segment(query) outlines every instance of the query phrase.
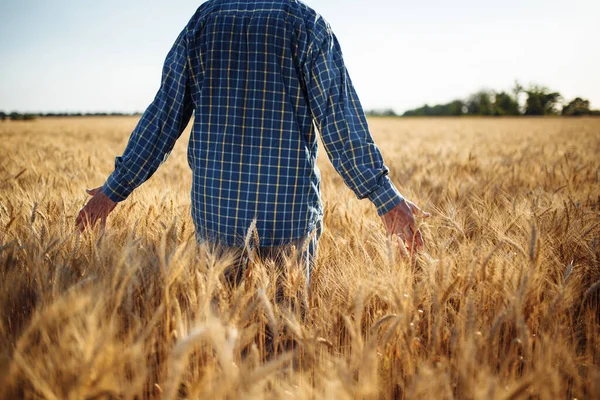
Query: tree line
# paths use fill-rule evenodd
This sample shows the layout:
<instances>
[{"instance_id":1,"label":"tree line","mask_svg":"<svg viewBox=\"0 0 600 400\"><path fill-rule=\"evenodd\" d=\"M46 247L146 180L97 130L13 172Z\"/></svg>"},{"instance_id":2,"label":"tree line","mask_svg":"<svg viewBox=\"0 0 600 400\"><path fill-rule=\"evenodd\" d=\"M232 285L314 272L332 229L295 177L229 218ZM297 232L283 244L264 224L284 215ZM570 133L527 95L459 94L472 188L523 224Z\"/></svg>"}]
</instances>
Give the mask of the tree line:
<instances>
[{"instance_id":1,"label":"tree line","mask_svg":"<svg viewBox=\"0 0 600 400\"><path fill-rule=\"evenodd\" d=\"M407 111L401 116L461 116L465 115L478 116L533 116L556 115L571 116L600 115L600 110L591 110L589 100L578 97L564 104L562 95L558 92L552 91L546 87L537 85L531 85L526 89L517 82L512 92L488 90L481 90L469 96L465 99L457 99L445 104L440 104L432 106L427 105ZM371 116L398 116L392 109L370 110L367 114Z\"/></svg>"},{"instance_id":2,"label":"tree line","mask_svg":"<svg viewBox=\"0 0 600 400\"><path fill-rule=\"evenodd\" d=\"M445 104L440 104L432 106L426 105L405 112L401 115L406 117L419 116L461 116L465 115L478 116L539 116L552 115L575 116L593 115L600 116L600 110L591 110L589 100L578 97L565 104L562 95L558 92L552 91L545 86L531 85L526 89L517 82L511 92L488 90L481 90L464 99L457 99ZM121 116L142 115L139 113L100 112L94 113L21 113L13 112L9 114L0 111L0 121L10 120L15 121L26 121L33 120L39 117L58 117ZM393 109L367 110L367 116L398 116Z\"/></svg>"},{"instance_id":3,"label":"tree line","mask_svg":"<svg viewBox=\"0 0 600 400\"><path fill-rule=\"evenodd\" d=\"M0 110L0 121L4 121L8 120L15 121L29 121L34 120L39 117L94 117L117 116L138 116L142 113L127 113L113 112L109 113L107 112L85 113L77 112L65 113L67 112L60 113L56 113L52 112L48 113L20 113L16 112L6 113Z\"/></svg>"}]
</instances>

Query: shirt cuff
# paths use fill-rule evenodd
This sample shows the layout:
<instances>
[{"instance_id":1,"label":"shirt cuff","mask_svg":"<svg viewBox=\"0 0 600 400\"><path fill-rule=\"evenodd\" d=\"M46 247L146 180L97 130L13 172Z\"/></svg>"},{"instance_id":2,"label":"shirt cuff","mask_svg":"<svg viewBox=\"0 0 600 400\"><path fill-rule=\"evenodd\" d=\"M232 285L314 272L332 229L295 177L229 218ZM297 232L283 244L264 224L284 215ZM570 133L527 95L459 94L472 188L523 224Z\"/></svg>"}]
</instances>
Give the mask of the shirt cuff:
<instances>
[{"instance_id":1,"label":"shirt cuff","mask_svg":"<svg viewBox=\"0 0 600 400\"><path fill-rule=\"evenodd\" d=\"M399 192L391 181L388 176L383 176L381 184L379 188L369 194L368 197L372 203L376 206L379 217L383 215L399 204L404 200L403 196Z\"/></svg>"},{"instance_id":2,"label":"shirt cuff","mask_svg":"<svg viewBox=\"0 0 600 400\"><path fill-rule=\"evenodd\" d=\"M115 170L108 178L102 188L102 190L106 196L114 202L120 202L126 199L130 195L133 190L126 182L126 180Z\"/></svg>"}]
</instances>

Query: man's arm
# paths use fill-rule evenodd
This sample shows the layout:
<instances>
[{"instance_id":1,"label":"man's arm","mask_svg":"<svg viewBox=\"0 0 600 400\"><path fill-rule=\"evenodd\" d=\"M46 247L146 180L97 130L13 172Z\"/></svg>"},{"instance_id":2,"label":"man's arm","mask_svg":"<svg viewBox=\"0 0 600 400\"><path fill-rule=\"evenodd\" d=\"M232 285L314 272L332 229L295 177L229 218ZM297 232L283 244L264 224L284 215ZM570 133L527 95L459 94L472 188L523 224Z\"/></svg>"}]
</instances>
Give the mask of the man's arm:
<instances>
[{"instance_id":1,"label":"man's arm","mask_svg":"<svg viewBox=\"0 0 600 400\"><path fill-rule=\"evenodd\" d=\"M161 86L153 101L145 112L131 135L123 155L116 158L115 169L100 190L87 191L94 196L79 213L76 223L82 231L88 224L93 226L98 219L105 220L107 215L117 203L126 199L132 191L146 181L168 157L175 143L189 122L194 109L189 86L187 59L187 45L186 28L178 37L166 58L162 74Z\"/></svg>"},{"instance_id":2,"label":"man's arm","mask_svg":"<svg viewBox=\"0 0 600 400\"><path fill-rule=\"evenodd\" d=\"M417 248L422 246L423 242L414 220L414 214L421 211L413 204L405 200L388 177L389 170L385 165L381 154L370 135L366 119L359 100L344 64L340 46L329 26L323 19L319 19L314 30L314 40L304 72L310 106L314 119L320 132L324 146L333 165L336 170L359 199L369 198L382 218L389 234L397 233L406 240L411 248L414 242Z\"/></svg>"}]
</instances>

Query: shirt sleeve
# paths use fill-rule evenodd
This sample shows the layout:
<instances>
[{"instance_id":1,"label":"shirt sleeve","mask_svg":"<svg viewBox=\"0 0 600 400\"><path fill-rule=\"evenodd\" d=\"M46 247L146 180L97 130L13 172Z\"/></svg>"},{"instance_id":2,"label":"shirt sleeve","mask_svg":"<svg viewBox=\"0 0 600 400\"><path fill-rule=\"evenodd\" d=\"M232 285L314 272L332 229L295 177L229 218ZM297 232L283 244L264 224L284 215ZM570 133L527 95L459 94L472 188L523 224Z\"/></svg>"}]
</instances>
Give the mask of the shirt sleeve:
<instances>
[{"instance_id":1,"label":"shirt sleeve","mask_svg":"<svg viewBox=\"0 0 600 400\"><path fill-rule=\"evenodd\" d=\"M403 198L389 178L388 169L385 165L381 153L370 135L365 115L343 61L340 45L327 23L320 19L314 32L314 40L304 68L305 79L310 108L315 122L320 132L325 149L335 169L359 199L369 198L376 207L379 215L383 215L401 202Z\"/></svg>"},{"instance_id":2,"label":"shirt sleeve","mask_svg":"<svg viewBox=\"0 0 600 400\"><path fill-rule=\"evenodd\" d=\"M177 39L167 56L163 67L161 85L153 101L146 110L131 135L123 155L116 158L114 172L109 176L102 190L110 199L116 202L125 200L133 190L149 179L161 164L165 161L172 150L175 143L189 122L194 109L188 81L187 44L185 29Z\"/></svg>"}]
</instances>

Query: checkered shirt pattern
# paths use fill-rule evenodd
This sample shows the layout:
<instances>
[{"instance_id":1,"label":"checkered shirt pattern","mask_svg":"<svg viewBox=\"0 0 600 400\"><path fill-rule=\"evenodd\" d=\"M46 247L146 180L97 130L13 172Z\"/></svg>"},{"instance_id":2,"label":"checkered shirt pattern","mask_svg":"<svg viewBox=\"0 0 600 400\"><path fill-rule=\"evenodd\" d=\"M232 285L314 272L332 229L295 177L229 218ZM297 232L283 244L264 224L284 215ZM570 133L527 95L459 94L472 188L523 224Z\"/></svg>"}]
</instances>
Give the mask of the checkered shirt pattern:
<instances>
[{"instance_id":1,"label":"checkered shirt pattern","mask_svg":"<svg viewBox=\"0 0 600 400\"><path fill-rule=\"evenodd\" d=\"M317 165L317 129L331 162L346 184L360 198L370 198L380 216L401 202L402 197L389 179L388 170L369 132L365 116L343 61L340 46L328 23L312 9L297 0L245 1L211 0L202 4L175 42L165 61L160 89L134 130L122 156L116 158L115 168L102 189L114 201L119 202L150 177L167 157L191 118L195 114L188 150L188 162L193 174L192 199L192 216L199 239L231 246L240 246L248 229L255 219L261 246L276 246L286 244L312 231L322 219L323 211L320 188L320 174Z\"/></svg>"}]
</instances>

